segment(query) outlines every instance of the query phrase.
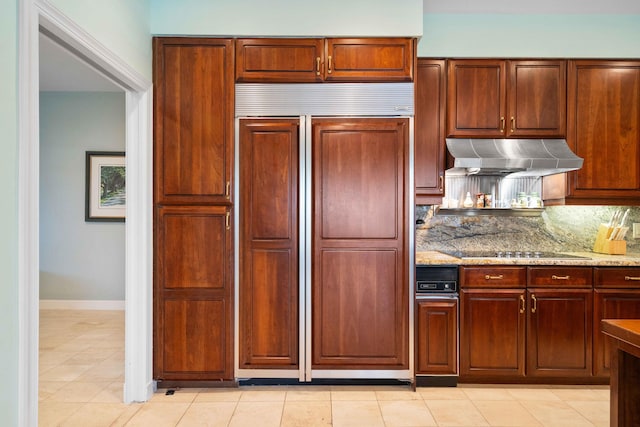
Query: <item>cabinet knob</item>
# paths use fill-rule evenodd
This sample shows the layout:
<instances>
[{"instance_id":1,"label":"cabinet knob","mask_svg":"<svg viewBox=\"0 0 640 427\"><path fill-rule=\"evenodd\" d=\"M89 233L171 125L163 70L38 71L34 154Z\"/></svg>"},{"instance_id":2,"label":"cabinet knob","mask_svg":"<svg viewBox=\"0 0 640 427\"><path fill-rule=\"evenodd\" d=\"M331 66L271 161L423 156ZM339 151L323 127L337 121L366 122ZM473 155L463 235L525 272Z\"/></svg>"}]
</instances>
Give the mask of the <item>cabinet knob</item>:
<instances>
[{"instance_id":1,"label":"cabinet knob","mask_svg":"<svg viewBox=\"0 0 640 427\"><path fill-rule=\"evenodd\" d=\"M519 311L522 315L525 311L525 307L526 307L524 295L520 295L520 309Z\"/></svg>"},{"instance_id":2,"label":"cabinet knob","mask_svg":"<svg viewBox=\"0 0 640 427\"><path fill-rule=\"evenodd\" d=\"M504 132L505 128L505 119L504 117L500 117L500 132Z\"/></svg>"},{"instance_id":3,"label":"cabinet knob","mask_svg":"<svg viewBox=\"0 0 640 427\"><path fill-rule=\"evenodd\" d=\"M513 132L515 131L515 117L512 116L510 120L511 124L511 126L510 131Z\"/></svg>"},{"instance_id":4,"label":"cabinet knob","mask_svg":"<svg viewBox=\"0 0 640 427\"><path fill-rule=\"evenodd\" d=\"M332 57L330 56L328 56L328 68L327 73L330 74L332 73Z\"/></svg>"},{"instance_id":5,"label":"cabinet knob","mask_svg":"<svg viewBox=\"0 0 640 427\"><path fill-rule=\"evenodd\" d=\"M532 303L532 307L531 311L532 313L536 313L537 307L537 299L534 294L531 295Z\"/></svg>"},{"instance_id":6,"label":"cabinet knob","mask_svg":"<svg viewBox=\"0 0 640 427\"><path fill-rule=\"evenodd\" d=\"M640 281L640 277L629 276L625 276L625 280L628 281Z\"/></svg>"},{"instance_id":7,"label":"cabinet knob","mask_svg":"<svg viewBox=\"0 0 640 427\"><path fill-rule=\"evenodd\" d=\"M320 76L321 72L320 65L321 67L321 58L318 56L316 59L316 66L317 70L316 75L319 76Z\"/></svg>"},{"instance_id":8,"label":"cabinet knob","mask_svg":"<svg viewBox=\"0 0 640 427\"><path fill-rule=\"evenodd\" d=\"M502 275L485 275L485 280L501 280L505 277Z\"/></svg>"},{"instance_id":9,"label":"cabinet knob","mask_svg":"<svg viewBox=\"0 0 640 427\"><path fill-rule=\"evenodd\" d=\"M570 278L570 276L569 275L561 276L553 275L551 276L552 280L569 280Z\"/></svg>"}]
</instances>

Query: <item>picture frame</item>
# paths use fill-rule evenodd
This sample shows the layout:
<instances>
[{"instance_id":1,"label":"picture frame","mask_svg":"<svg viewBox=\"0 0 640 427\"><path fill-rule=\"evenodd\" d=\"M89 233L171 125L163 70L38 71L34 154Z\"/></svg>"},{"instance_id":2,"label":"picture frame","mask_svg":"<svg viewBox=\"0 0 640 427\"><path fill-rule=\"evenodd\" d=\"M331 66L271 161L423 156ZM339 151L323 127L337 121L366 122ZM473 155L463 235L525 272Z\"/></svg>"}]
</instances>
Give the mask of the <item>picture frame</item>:
<instances>
[{"instance_id":1,"label":"picture frame","mask_svg":"<svg viewBox=\"0 0 640 427\"><path fill-rule=\"evenodd\" d=\"M125 152L86 151L86 167L85 222L124 222L126 214L126 183Z\"/></svg>"}]
</instances>

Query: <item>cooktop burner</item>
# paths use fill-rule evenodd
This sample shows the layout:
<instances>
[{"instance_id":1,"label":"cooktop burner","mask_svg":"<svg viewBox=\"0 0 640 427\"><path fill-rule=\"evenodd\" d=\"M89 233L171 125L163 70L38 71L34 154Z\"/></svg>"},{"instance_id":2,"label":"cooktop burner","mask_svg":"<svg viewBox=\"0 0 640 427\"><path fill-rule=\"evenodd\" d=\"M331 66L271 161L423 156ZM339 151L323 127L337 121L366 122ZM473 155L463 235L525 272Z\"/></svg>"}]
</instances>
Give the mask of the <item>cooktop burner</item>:
<instances>
[{"instance_id":1,"label":"cooktop burner","mask_svg":"<svg viewBox=\"0 0 640 427\"><path fill-rule=\"evenodd\" d=\"M444 252L450 255L459 258L467 259L472 258L502 258L509 259L513 258L534 259L589 259L588 257L551 252L533 251L455 251L451 252Z\"/></svg>"}]
</instances>

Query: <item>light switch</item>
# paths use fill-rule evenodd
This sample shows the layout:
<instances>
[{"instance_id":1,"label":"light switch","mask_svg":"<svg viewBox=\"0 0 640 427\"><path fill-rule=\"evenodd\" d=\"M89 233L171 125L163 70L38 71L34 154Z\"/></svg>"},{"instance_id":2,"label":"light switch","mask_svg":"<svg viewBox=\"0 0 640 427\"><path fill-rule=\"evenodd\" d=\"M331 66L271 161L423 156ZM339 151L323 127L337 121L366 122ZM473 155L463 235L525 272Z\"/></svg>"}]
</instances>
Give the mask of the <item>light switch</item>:
<instances>
[{"instance_id":1,"label":"light switch","mask_svg":"<svg viewBox=\"0 0 640 427\"><path fill-rule=\"evenodd\" d=\"M633 223L633 238L636 239L640 239L640 223Z\"/></svg>"}]
</instances>

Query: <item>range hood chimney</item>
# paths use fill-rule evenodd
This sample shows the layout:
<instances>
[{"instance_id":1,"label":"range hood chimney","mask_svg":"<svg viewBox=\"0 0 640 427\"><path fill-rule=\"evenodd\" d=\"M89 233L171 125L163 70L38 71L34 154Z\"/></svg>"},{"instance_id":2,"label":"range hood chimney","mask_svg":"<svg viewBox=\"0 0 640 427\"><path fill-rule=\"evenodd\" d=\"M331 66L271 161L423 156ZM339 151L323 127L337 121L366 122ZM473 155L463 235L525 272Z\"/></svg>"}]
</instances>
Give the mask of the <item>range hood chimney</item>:
<instances>
[{"instance_id":1,"label":"range hood chimney","mask_svg":"<svg viewBox=\"0 0 640 427\"><path fill-rule=\"evenodd\" d=\"M456 175L541 176L551 175L580 169L583 164L583 159L575 155L568 146L565 139L469 139L447 138L446 142L448 150L454 158L454 168L446 170L447 174Z\"/></svg>"}]
</instances>

